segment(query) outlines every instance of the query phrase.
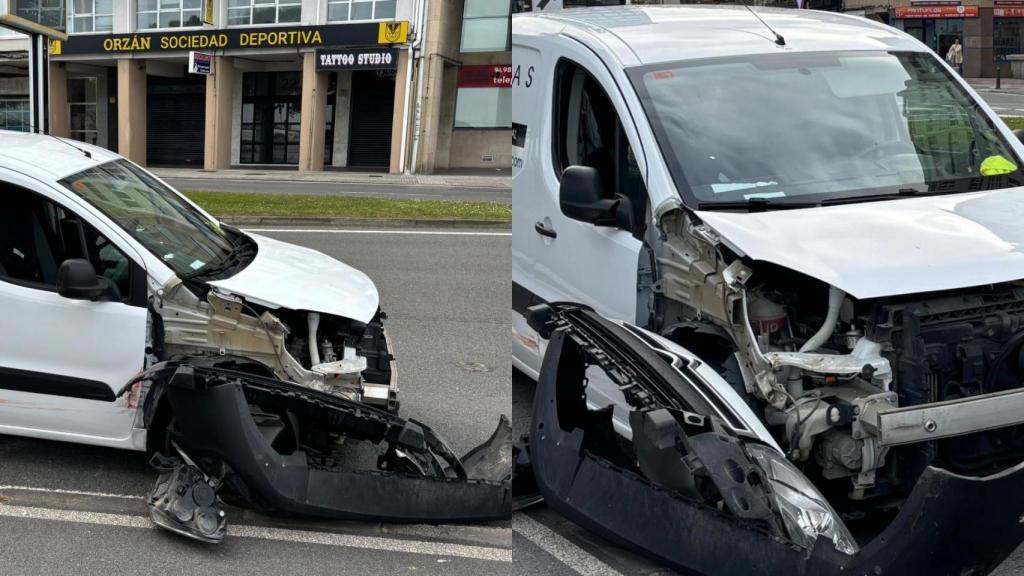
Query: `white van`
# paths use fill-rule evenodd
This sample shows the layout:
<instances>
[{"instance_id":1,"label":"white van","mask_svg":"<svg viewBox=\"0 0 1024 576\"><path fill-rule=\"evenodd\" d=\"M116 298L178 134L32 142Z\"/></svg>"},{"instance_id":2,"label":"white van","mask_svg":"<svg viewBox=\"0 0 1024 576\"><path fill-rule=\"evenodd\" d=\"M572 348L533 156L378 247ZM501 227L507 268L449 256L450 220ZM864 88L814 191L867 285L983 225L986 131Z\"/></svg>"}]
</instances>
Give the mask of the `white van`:
<instances>
[{"instance_id":1,"label":"white van","mask_svg":"<svg viewBox=\"0 0 1024 576\"><path fill-rule=\"evenodd\" d=\"M148 426L139 419L137 407L147 402L140 383L120 394L141 372L161 361L208 355L241 357L268 375L394 411L398 406L391 352L381 322L377 289L365 274L316 251L239 230L223 224L145 170L105 149L55 137L0 131L0 192L4 201L0 225L0 433L142 450L152 429L160 436L171 414L153 398Z\"/></svg>"},{"instance_id":2,"label":"white van","mask_svg":"<svg viewBox=\"0 0 1024 576\"><path fill-rule=\"evenodd\" d=\"M1021 142L963 80L926 46L898 30L867 19L814 11L721 6L627 6L570 10L513 17L513 362L516 369L542 382L564 378L553 360L544 361L549 324L571 335L584 329L563 316L545 325L546 303L579 303L627 327L627 333L571 337L607 370L608 356L638 333L629 324L651 332L640 338L667 359L701 386L720 414L757 415L743 429L768 429L773 437L758 440L781 451L841 511L864 519L901 509L932 469L972 480L1019 469L1024 458L1024 179ZM624 513L612 528L609 497L570 480L581 469L568 467L537 481L587 525L672 562L679 549L652 550L660 526L647 530ZM586 397L591 410L614 405L614 430L629 439L638 409L630 381L617 367L609 379L587 372ZM531 452L542 442L560 446L550 420L533 422ZM608 461L629 471L632 456ZM675 565L702 572L693 557ZM596 499L595 510L581 511L588 493ZM594 453L580 450L580 467Z\"/></svg>"},{"instance_id":3,"label":"white van","mask_svg":"<svg viewBox=\"0 0 1024 576\"><path fill-rule=\"evenodd\" d=\"M289 513L349 519L431 522L508 518L511 426L504 416L489 439L460 458L426 425L398 417L396 372L375 285L366 275L317 251L235 229L219 221L142 168L102 148L51 136L0 131L0 339L0 433L154 452L153 466L162 473L148 502L153 521L161 527L206 542L219 542L226 534L226 519L216 492L226 485L236 501ZM372 444L378 458L354 458L351 444Z\"/></svg>"}]
</instances>

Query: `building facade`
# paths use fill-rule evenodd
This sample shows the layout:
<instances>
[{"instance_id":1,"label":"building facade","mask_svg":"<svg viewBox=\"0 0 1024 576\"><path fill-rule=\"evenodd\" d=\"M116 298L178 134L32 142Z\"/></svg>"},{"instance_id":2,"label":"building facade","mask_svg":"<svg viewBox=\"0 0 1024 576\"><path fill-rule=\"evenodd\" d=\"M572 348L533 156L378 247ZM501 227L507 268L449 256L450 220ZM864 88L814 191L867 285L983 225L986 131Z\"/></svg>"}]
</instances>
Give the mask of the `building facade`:
<instances>
[{"instance_id":1,"label":"building facade","mask_svg":"<svg viewBox=\"0 0 1024 576\"><path fill-rule=\"evenodd\" d=\"M105 146L145 165L186 166L209 169L240 167L294 167L301 170L344 169L386 170L393 173L508 167L511 120L499 107L509 101L503 88L504 66L510 66L508 0L82 0L67 3L68 40L51 42L49 73L50 132ZM0 56L17 57L19 37L0 37ZM0 73L0 114L5 114L5 91L18 92L22 80L6 82ZM484 77L470 87L464 79ZM10 76L18 77L16 61Z\"/></svg>"}]
</instances>

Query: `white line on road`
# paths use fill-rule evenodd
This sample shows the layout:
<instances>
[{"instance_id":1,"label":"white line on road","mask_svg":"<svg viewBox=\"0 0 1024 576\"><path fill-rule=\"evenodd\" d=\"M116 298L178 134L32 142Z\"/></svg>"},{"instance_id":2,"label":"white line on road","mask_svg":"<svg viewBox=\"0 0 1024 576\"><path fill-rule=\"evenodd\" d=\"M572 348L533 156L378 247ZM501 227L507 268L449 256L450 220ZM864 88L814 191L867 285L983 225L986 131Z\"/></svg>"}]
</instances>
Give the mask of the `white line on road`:
<instances>
[{"instance_id":1,"label":"white line on road","mask_svg":"<svg viewBox=\"0 0 1024 576\"><path fill-rule=\"evenodd\" d=\"M623 576L616 570L541 523L520 512L515 512L512 519L513 530L582 576Z\"/></svg>"},{"instance_id":2,"label":"white line on road","mask_svg":"<svg viewBox=\"0 0 1024 576\"><path fill-rule=\"evenodd\" d=\"M376 537L317 532L246 525L231 525L228 529L228 536L297 543L318 544L332 546L436 556L457 557L479 560L510 563L512 559L512 549ZM149 520L141 516L6 505L0 505L0 517L36 519L109 526L148 529L156 528Z\"/></svg>"},{"instance_id":3,"label":"white line on road","mask_svg":"<svg viewBox=\"0 0 1024 576\"><path fill-rule=\"evenodd\" d=\"M0 485L0 492L5 491L22 491L48 493L56 494L82 496L113 498L137 500L145 499L145 495L132 495L85 491L27 486L7 485Z\"/></svg>"},{"instance_id":4,"label":"white line on road","mask_svg":"<svg viewBox=\"0 0 1024 576\"><path fill-rule=\"evenodd\" d=\"M246 232L265 233L316 233L339 234L386 234L409 235L430 235L453 236L511 236L512 232L472 232L450 231L420 230L367 230L345 229L301 229L267 228L262 229L250 228L246 228Z\"/></svg>"}]
</instances>

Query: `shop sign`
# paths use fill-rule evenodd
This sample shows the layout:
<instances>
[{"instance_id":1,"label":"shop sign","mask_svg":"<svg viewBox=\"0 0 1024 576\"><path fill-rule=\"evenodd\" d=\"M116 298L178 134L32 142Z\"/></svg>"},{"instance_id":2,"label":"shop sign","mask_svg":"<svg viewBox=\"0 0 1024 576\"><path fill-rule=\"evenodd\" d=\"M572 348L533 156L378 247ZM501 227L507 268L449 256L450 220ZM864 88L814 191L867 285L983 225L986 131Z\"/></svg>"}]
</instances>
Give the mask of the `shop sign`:
<instances>
[{"instance_id":1,"label":"shop sign","mask_svg":"<svg viewBox=\"0 0 1024 576\"><path fill-rule=\"evenodd\" d=\"M72 35L62 43L61 55L102 54L256 48L343 46L403 43L407 40L408 21L379 23L375 22L314 26L239 28L231 28L223 30L204 30L102 35ZM383 34L385 28L392 30L394 34Z\"/></svg>"},{"instance_id":2,"label":"shop sign","mask_svg":"<svg viewBox=\"0 0 1024 576\"><path fill-rule=\"evenodd\" d=\"M995 0L994 5L997 6L1024 6L1024 0Z\"/></svg>"},{"instance_id":3,"label":"shop sign","mask_svg":"<svg viewBox=\"0 0 1024 576\"><path fill-rule=\"evenodd\" d=\"M199 52L192 51L189 53L188 72L192 74L211 75L213 71L213 55Z\"/></svg>"},{"instance_id":4,"label":"shop sign","mask_svg":"<svg viewBox=\"0 0 1024 576\"><path fill-rule=\"evenodd\" d=\"M332 49L318 50L316 54L317 60L317 70L323 71L336 70L397 70L398 56L397 50L393 48L378 48L376 49Z\"/></svg>"},{"instance_id":5,"label":"shop sign","mask_svg":"<svg viewBox=\"0 0 1024 576\"><path fill-rule=\"evenodd\" d=\"M917 18L930 19L953 18L975 18L979 16L979 10L978 6L964 6L960 5L954 6L938 5L940 6L921 6L897 7L895 17L899 19Z\"/></svg>"},{"instance_id":6,"label":"shop sign","mask_svg":"<svg viewBox=\"0 0 1024 576\"><path fill-rule=\"evenodd\" d=\"M1024 18L1024 7L1010 7L1006 8L1000 7L993 8L993 17L998 18Z\"/></svg>"},{"instance_id":7,"label":"shop sign","mask_svg":"<svg viewBox=\"0 0 1024 576\"><path fill-rule=\"evenodd\" d=\"M911 3L912 6L935 6L939 5L948 6L956 6L961 5L961 0L913 0Z\"/></svg>"},{"instance_id":8,"label":"shop sign","mask_svg":"<svg viewBox=\"0 0 1024 576\"><path fill-rule=\"evenodd\" d=\"M460 67L458 77L458 88L496 88L511 87L513 80L512 65L472 65Z\"/></svg>"}]
</instances>

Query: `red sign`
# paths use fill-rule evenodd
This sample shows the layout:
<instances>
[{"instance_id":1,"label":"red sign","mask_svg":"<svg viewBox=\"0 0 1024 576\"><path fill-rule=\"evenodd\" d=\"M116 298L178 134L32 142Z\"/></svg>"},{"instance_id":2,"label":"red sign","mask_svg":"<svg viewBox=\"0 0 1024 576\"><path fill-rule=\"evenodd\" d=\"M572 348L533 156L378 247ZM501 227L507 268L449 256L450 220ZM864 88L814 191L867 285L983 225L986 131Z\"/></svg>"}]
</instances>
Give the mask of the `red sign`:
<instances>
[{"instance_id":1,"label":"red sign","mask_svg":"<svg viewBox=\"0 0 1024 576\"><path fill-rule=\"evenodd\" d=\"M998 7L993 9L993 17L998 18L1024 18L1024 7L1018 7L1002 8Z\"/></svg>"},{"instance_id":2,"label":"red sign","mask_svg":"<svg viewBox=\"0 0 1024 576\"><path fill-rule=\"evenodd\" d=\"M460 68L458 78L458 88L497 88L512 87L513 70L511 65L469 65Z\"/></svg>"},{"instance_id":3,"label":"red sign","mask_svg":"<svg viewBox=\"0 0 1024 576\"><path fill-rule=\"evenodd\" d=\"M952 6L941 5L937 6L922 6L896 7L896 19L921 18L927 19L932 18L975 18L979 16L979 10L978 6Z\"/></svg>"}]
</instances>

